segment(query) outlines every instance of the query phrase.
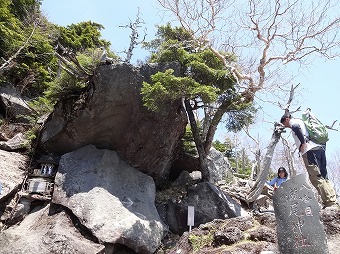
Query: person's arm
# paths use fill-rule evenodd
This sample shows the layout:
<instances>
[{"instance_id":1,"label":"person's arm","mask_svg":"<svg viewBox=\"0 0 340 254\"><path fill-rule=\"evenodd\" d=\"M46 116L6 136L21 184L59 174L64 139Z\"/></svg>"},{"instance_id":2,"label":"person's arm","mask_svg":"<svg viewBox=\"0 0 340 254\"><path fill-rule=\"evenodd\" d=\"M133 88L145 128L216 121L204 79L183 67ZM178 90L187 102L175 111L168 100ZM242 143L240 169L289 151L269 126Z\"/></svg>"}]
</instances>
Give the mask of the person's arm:
<instances>
[{"instance_id":1,"label":"person's arm","mask_svg":"<svg viewBox=\"0 0 340 254\"><path fill-rule=\"evenodd\" d=\"M272 186L274 183L275 185L275 183L277 179L277 177L276 177L270 181L267 181L267 184Z\"/></svg>"},{"instance_id":2,"label":"person's arm","mask_svg":"<svg viewBox=\"0 0 340 254\"><path fill-rule=\"evenodd\" d=\"M291 127L291 128L294 132L295 134L298 138L301 143L301 144L305 143L305 138L302 132L301 128L299 124L293 124Z\"/></svg>"},{"instance_id":3,"label":"person's arm","mask_svg":"<svg viewBox=\"0 0 340 254\"><path fill-rule=\"evenodd\" d=\"M286 178L279 178L277 184L278 187L284 182L288 179Z\"/></svg>"},{"instance_id":4,"label":"person's arm","mask_svg":"<svg viewBox=\"0 0 340 254\"><path fill-rule=\"evenodd\" d=\"M291 126L292 132L293 130L295 134L298 138L300 142L301 143L299 148L299 152L303 152L305 150L306 146L306 141L301 129L301 126L298 124L294 124Z\"/></svg>"}]
</instances>

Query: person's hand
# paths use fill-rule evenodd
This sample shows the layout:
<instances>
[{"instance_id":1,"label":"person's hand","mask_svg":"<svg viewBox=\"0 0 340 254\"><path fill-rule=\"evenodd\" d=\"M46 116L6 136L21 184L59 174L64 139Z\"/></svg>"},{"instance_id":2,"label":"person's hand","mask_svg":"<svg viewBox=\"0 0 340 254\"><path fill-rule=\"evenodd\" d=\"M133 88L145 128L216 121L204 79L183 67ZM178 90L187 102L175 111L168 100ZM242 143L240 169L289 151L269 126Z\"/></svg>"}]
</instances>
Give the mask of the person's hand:
<instances>
[{"instance_id":1,"label":"person's hand","mask_svg":"<svg viewBox=\"0 0 340 254\"><path fill-rule=\"evenodd\" d=\"M307 143L304 143L300 145L299 152L302 153L306 150L307 146Z\"/></svg>"}]
</instances>

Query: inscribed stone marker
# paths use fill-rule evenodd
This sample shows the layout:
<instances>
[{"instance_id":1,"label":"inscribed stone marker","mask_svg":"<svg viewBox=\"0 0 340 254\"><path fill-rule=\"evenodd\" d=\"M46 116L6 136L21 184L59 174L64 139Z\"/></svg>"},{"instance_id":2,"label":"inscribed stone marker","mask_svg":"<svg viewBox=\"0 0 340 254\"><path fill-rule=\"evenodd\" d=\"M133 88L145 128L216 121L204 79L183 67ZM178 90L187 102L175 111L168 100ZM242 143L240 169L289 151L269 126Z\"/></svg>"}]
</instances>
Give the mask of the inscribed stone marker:
<instances>
[{"instance_id":1,"label":"inscribed stone marker","mask_svg":"<svg viewBox=\"0 0 340 254\"><path fill-rule=\"evenodd\" d=\"M320 209L311 186L307 181L305 174L300 174L292 177L281 185L274 193L273 198L273 203L277 224L277 231L279 247L281 254L328 254L328 249L326 236L323 225L320 220Z\"/></svg>"}]
</instances>

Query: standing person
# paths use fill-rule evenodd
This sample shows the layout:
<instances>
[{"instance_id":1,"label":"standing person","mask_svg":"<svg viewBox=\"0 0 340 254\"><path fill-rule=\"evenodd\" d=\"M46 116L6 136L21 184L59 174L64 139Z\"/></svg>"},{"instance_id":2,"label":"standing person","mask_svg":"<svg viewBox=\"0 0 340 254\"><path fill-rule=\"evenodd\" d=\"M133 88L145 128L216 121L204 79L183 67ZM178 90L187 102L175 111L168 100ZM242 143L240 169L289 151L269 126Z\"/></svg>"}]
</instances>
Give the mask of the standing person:
<instances>
[{"instance_id":1,"label":"standing person","mask_svg":"<svg viewBox=\"0 0 340 254\"><path fill-rule=\"evenodd\" d=\"M297 146L301 154L307 171L309 175L309 179L318 192L322 200L324 207L322 208L331 207L339 208L339 204L336 197L336 193L331 182L328 180L326 164L326 153L325 155L326 144L317 144L308 139L309 135L306 127L304 123L301 119L294 118L290 115L282 115L281 122L286 128L290 128L292 130L294 139Z\"/></svg>"},{"instance_id":2,"label":"standing person","mask_svg":"<svg viewBox=\"0 0 340 254\"><path fill-rule=\"evenodd\" d=\"M288 173L284 167L280 167L278 170L277 177L276 177L270 181L267 182L267 184L274 187L274 190L276 190L282 183L286 181L288 177Z\"/></svg>"}]
</instances>

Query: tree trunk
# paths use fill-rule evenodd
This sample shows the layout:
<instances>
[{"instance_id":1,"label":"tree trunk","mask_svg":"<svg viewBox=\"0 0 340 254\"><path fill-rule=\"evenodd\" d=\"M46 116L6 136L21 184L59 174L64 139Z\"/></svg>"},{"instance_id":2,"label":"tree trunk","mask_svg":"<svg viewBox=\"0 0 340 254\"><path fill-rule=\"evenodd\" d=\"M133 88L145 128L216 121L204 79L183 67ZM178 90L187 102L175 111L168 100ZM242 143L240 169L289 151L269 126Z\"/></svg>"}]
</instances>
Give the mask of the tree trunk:
<instances>
[{"instance_id":1,"label":"tree trunk","mask_svg":"<svg viewBox=\"0 0 340 254\"><path fill-rule=\"evenodd\" d=\"M276 123L275 126L274 132L272 135L272 137L267 149L264 159L263 166L260 171L259 175L253 187L250 191L246 199L247 203L253 202L259 197L261 193L267 178L270 168L274 151L277 144L281 136L281 134L284 129L285 128L281 125Z\"/></svg>"},{"instance_id":2,"label":"tree trunk","mask_svg":"<svg viewBox=\"0 0 340 254\"><path fill-rule=\"evenodd\" d=\"M245 169L245 150L243 147L242 152L242 174L245 174L246 170Z\"/></svg>"},{"instance_id":3,"label":"tree trunk","mask_svg":"<svg viewBox=\"0 0 340 254\"><path fill-rule=\"evenodd\" d=\"M200 137L199 132L195 118L189 100L184 100L185 107L187 112L191 128L191 129L198 153L201 166L202 180L210 182L210 174L208 168L206 154Z\"/></svg>"},{"instance_id":4,"label":"tree trunk","mask_svg":"<svg viewBox=\"0 0 340 254\"><path fill-rule=\"evenodd\" d=\"M294 151L295 150L291 149L289 142L284 138L282 138L282 141L284 145L284 150L288 166L288 169L290 177L297 175L296 168L294 157Z\"/></svg>"},{"instance_id":5,"label":"tree trunk","mask_svg":"<svg viewBox=\"0 0 340 254\"><path fill-rule=\"evenodd\" d=\"M206 137L204 145L204 149L207 154L210 151L215 133L216 133L217 127L221 120L225 112L225 107L220 106L218 109L213 117L213 118L210 124Z\"/></svg>"},{"instance_id":6,"label":"tree trunk","mask_svg":"<svg viewBox=\"0 0 340 254\"><path fill-rule=\"evenodd\" d=\"M202 122L202 132L201 137L202 135L202 140L206 140L207 134L212 121L213 117L215 113L215 110L213 109L213 105L211 105L207 104L207 107L204 107L204 118Z\"/></svg>"},{"instance_id":7,"label":"tree trunk","mask_svg":"<svg viewBox=\"0 0 340 254\"><path fill-rule=\"evenodd\" d=\"M261 167L261 152L259 148L260 147L258 147L255 153L255 162L253 163L252 168L251 180L256 180L259 174L259 171Z\"/></svg>"}]
</instances>

